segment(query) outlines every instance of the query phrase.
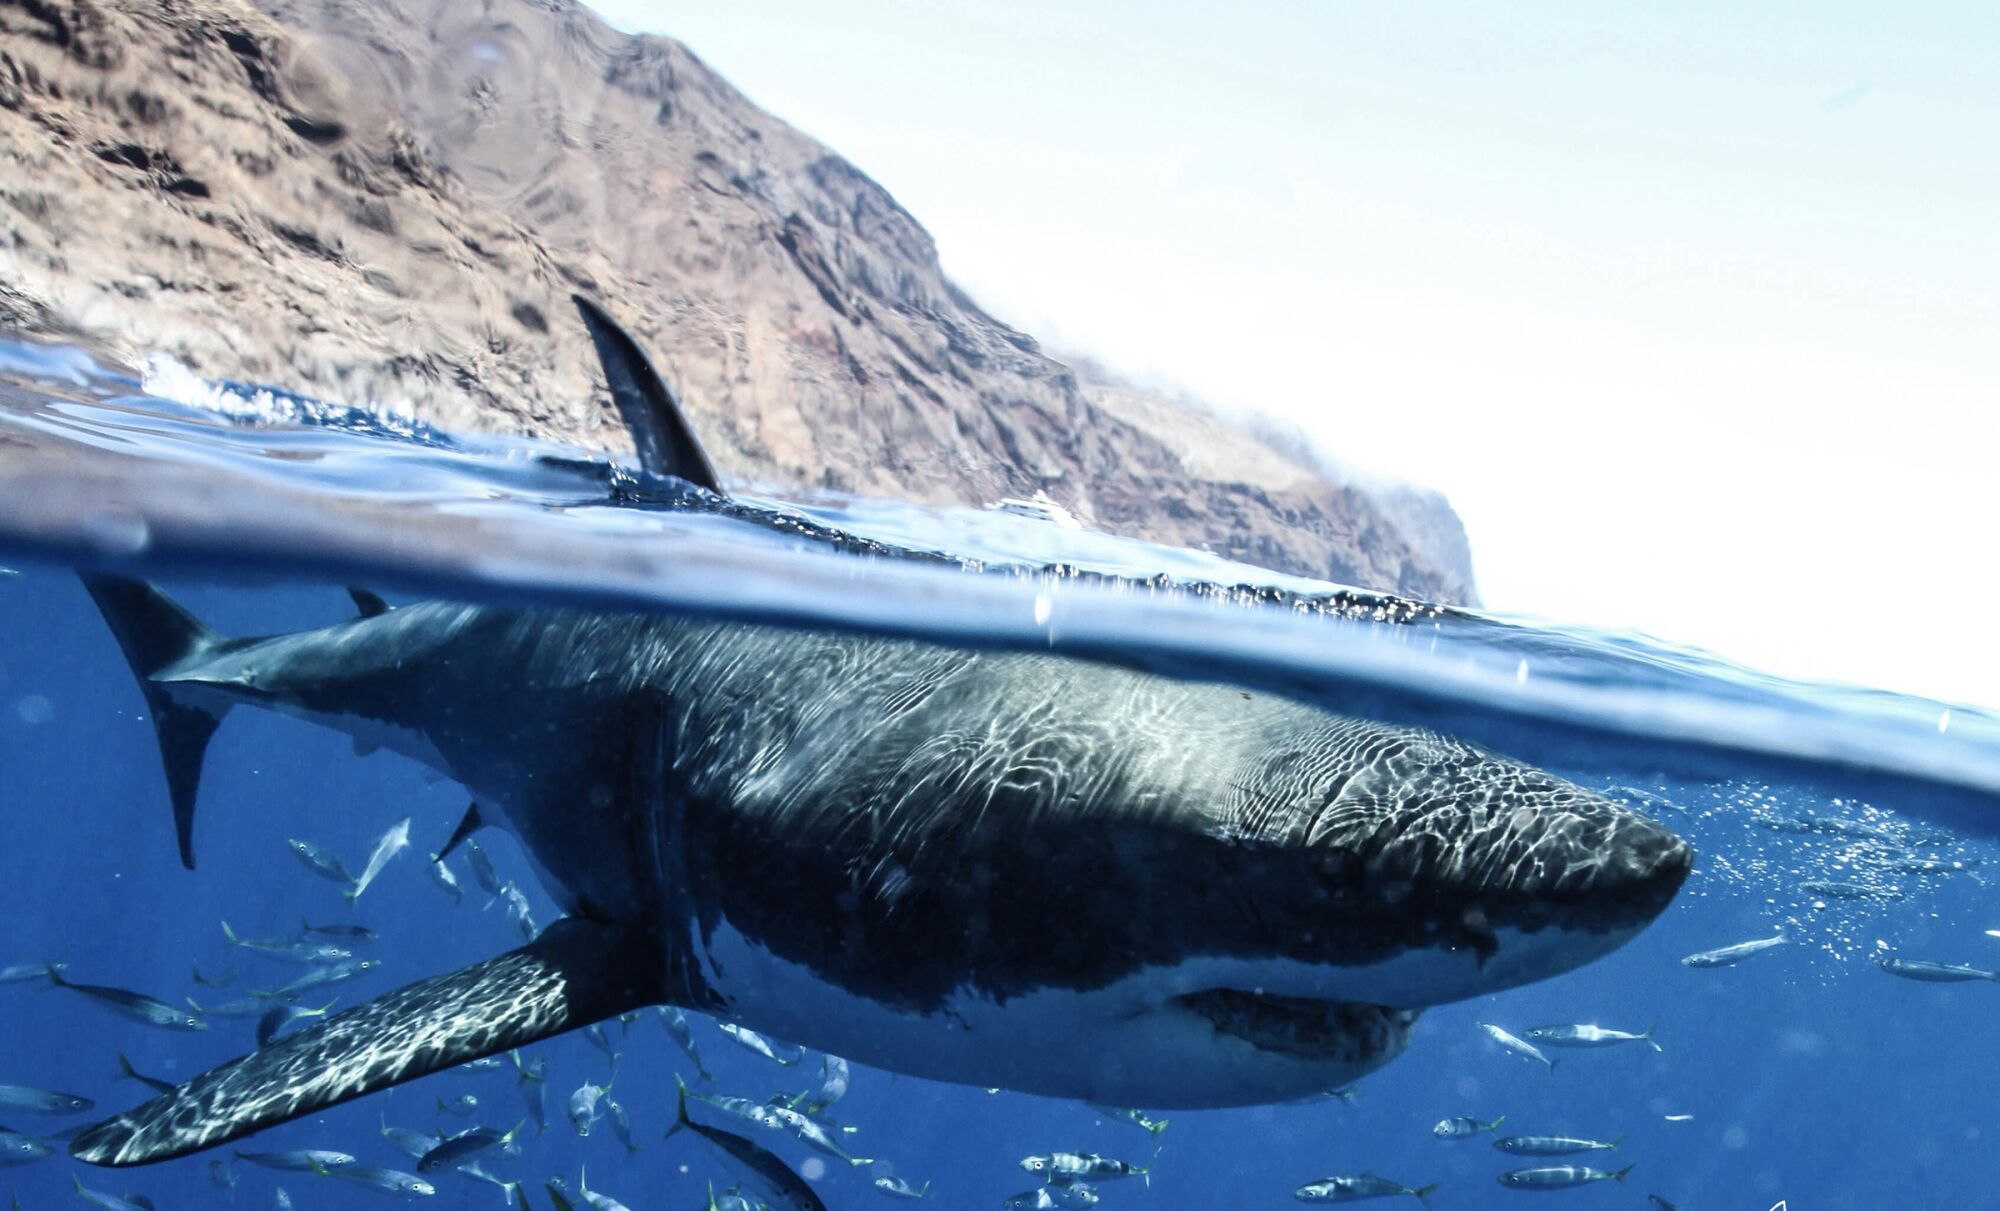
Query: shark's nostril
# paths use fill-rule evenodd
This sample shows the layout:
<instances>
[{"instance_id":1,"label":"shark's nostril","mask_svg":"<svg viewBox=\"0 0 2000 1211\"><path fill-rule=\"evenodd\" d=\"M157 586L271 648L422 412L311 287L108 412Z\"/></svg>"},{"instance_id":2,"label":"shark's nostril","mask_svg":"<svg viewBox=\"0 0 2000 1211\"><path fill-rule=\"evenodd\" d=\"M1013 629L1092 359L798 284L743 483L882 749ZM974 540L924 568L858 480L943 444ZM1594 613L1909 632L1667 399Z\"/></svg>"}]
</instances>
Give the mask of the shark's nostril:
<instances>
[{"instance_id":1,"label":"shark's nostril","mask_svg":"<svg viewBox=\"0 0 2000 1211\"><path fill-rule=\"evenodd\" d=\"M1585 897L1607 921L1642 924L1663 909L1678 891L1691 869L1694 851L1684 839L1643 817L1625 816L1605 840L1606 853L1588 883Z\"/></svg>"},{"instance_id":2,"label":"shark's nostril","mask_svg":"<svg viewBox=\"0 0 2000 1211\"><path fill-rule=\"evenodd\" d=\"M1688 872L1692 863L1692 850L1685 840L1675 834L1649 822L1642 822L1629 831L1623 842L1622 857L1632 877L1648 880L1671 880L1677 884Z\"/></svg>"}]
</instances>

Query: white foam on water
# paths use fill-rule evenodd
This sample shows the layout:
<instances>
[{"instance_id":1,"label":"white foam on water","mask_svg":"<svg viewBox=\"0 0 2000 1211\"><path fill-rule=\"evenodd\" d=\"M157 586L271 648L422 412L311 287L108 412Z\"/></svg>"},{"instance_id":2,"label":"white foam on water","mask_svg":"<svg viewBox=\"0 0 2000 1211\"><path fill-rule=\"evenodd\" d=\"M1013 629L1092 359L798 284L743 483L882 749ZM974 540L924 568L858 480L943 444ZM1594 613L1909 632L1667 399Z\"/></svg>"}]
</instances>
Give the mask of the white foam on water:
<instances>
[{"instance_id":1,"label":"white foam on water","mask_svg":"<svg viewBox=\"0 0 2000 1211\"><path fill-rule=\"evenodd\" d=\"M169 353L153 352L141 358L141 387L148 395L217 414L236 421L258 424L293 424L312 421L324 421L357 412L368 415L392 430L411 433L418 425L407 404L387 404L375 401L332 403L260 388L244 391L207 380Z\"/></svg>"}]
</instances>

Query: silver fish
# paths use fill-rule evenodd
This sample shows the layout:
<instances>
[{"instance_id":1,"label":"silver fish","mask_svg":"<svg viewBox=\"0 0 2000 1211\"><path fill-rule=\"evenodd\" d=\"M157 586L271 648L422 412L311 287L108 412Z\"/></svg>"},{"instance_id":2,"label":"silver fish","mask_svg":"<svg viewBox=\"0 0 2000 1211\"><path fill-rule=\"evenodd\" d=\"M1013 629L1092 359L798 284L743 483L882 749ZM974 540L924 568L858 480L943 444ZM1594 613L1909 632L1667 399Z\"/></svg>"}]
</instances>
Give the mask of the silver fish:
<instances>
[{"instance_id":1,"label":"silver fish","mask_svg":"<svg viewBox=\"0 0 2000 1211\"><path fill-rule=\"evenodd\" d=\"M236 1159L263 1167L283 1171L313 1172L336 1169L354 1165L357 1159L350 1154L329 1150L308 1149L304 1150L247 1153L240 1150L232 1150Z\"/></svg>"},{"instance_id":2,"label":"silver fish","mask_svg":"<svg viewBox=\"0 0 2000 1211\"><path fill-rule=\"evenodd\" d=\"M1102 1155L1058 1152L1050 1154L1030 1156L1020 1161L1020 1166L1029 1172L1041 1175L1049 1181L1066 1178L1080 1178L1098 1181L1136 1175L1146 1175L1150 1170Z\"/></svg>"},{"instance_id":3,"label":"silver fish","mask_svg":"<svg viewBox=\"0 0 2000 1211\"><path fill-rule=\"evenodd\" d=\"M927 1180L922 1187L913 1187L905 1180L891 1175L875 1178L873 1185L877 1190L890 1197L911 1200L917 1200L925 1197L931 1184Z\"/></svg>"},{"instance_id":4,"label":"silver fish","mask_svg":"<svg viewBox=\"0 0 2000 1211\"><path fill-rule=\"evenodd\" d=\"M613 1131L627 1150L628 1155L641 1150L633 1141L629 1118L623 1105L607 1096L604 1100L606 1113L612 1123Z\"/></svg>"},{"instance_id":5,"label":"silver fish","mask_svg":"<svg viewBox=\"0 0 2000 1211\"><path fill-rule=\"evenodd\" d=\"M54 1150L48 1145L32 1137L0 1126L0 1167L9 1167L25 1164L51 1155Z\"/></svg>"},{"instance_id":6,"label":"silver fish","mask_svg":"<svg viewBox=\"0 0 2000 1211\"><path fill-rule=\"evenodd\" d=\"M1156 1138L1168 1128L1170 1119L1153 1119L1140 1109L1123 1109L1093 1105L1092 1109L1105 1116L1114 1120L1129 1123L1147 1131Z\"/></svg>"},{"instance_id":7,"label":"silver fish","mask_svg":"<svg viewBox=\"0 0 2000 1211\"><path fill-rule=\"evenodd\" d=\"M436 1148L443 1138L438 1135L405 1128L391 1127L382 1118L380 1128L381 1135L400 1151L414 1159L420 1159Z\"/></svg>"},{"instance_id":8,"label":"silver fish","mask_svg":"<svg viewBox=\"0 0 2000 1211\"><path fill-rule=\"evenodd\" d=\"M314 843L293 837L288 842L289 847L307 868L321 877L344 886L350 886L354 879L337 857Z\"/></svg>"},{"instance_id":9,"label":"silver fish","mask_svg":"<svg viewBox=\"0 0 2000 1211\"><path fill-rule=\"evenodd\" d=\"M581 1137L587 1137L599 1116L599 1101L609 1092L609 1086L598 1086L593 1083L586 1082L573 1092L568 1102L567 1109L568 1116L577 1134Z\"/></svg>"},{"instance_id":10,"label":"silver fish","mask_svg":"<svg viewBox=\"0 0 2000 1211\"><path fill-rule=\"evenodd\" d=\"M775 1107L768 1103L748 1098L725 1095L709 1095L690 1093L690 1097L754 1126L771 1130L781 1130L783 1125L775 1114Z\"/></svg>"},{"instance_id":11,"label":"silver fish","mask_svg":"<svg viewBox=\"0 0 2000 1211\"><path fill-rule=\"evenodd\" d=\"M1977 968L1967 965L1888 957L1876 959L1877 966L1885 972L1911 980L1942 983L1951 982L1984 981L2000 982L2000 972Z\"/></svg>"},{"instance_id":12,"label":"silver fish","mask_svg":"<svg viewBox=\"0 0 2000 1211\"><path fill-rule=\"evenodd\" d=\"M467 839L462 846L466 853L468 865L472 872L476 884L491 897L501 897L503 885L489 858L475 840Z\"/></svg>"},{"instance_id":13,"label":"silver fish","mask_svg":"<svg viewBox=\"0 0 2000 1211\"><path fill-rule=\"evenodd\" d=\"M351 949L327 943L318 943L293 939L247 939L237 936L226 920L221 925L226 940L232 945L289 961L305 963L323 963L350 959L354 957Z\"/></svg>"},{"instance_id":14,"label":"silver fish","mask_svg":"<svg viewBox=\"0 0 2000 1211\"><path fill-rule=\"evenodd\" d=\"M1506 1116L1502 1115L1488 1122L1481 1122L1468 1116L1454 1116L1440 1120L1433 1128L1433 1136L1443 1139L1465 1139L1485 1131L1493 1130L1503 1122Z\"/></svg>"},{"instance_id":15,"label":"silver fish","mask_svg":"<svg viewBox=\"0 0 2000 1211\"><path fill-rule=\"evenodd\" d=\"M371 928L363 925L342 923L315 925L301 917L301 934L316 934L321 936L343 938L365 943L377 940L377 933Z\"/></svg>"},{"instance_id":16,"label":"silver fish","mask_svg":"<svg viewBox=\"0 0 2000 1211\"><path fill-rule=\"evenodd\" d=\"M1904 893L1899 889L1849 881L1827 880L1814 880L1799 883L1800 890L1818 899L1855 901L1878 900L1896 900L1904 898Z\"/></svg>"},{"instance_id":17,"label":"silver fish","mask_svg":"<svg viewBox=\"0 0 2000 1211\"><path fill-rule=\"evenodd\" d=\"M77 1196L90 1205L106 1211L152 1211L151 1202L132 1198L111 1195L89 1189L83 1186L79 1178L72 1172L72 1181Z\"/></svg>"},{"instance_id":18,"label":"silver fish","mask_svg":"<svg viewBox=\"0 0 2000 1211\"><path fill-rule=\"evenodd\" d=\"M858 1158L850 1154L834 1140L825 1127L797 1111L782 1106L773 1106L768 1108L779 1124L812 1149L857 1167L873 1164L872 1158Z\"/></svg>"},{"instance_id":19,"label":"silver fish","mask_svg":"<svg viewBox=\"0 0 2000 1211\"><path fill-rule=\"evenodd\" d=\"M531 1066L524 1062L517 1049L508 1052L516 1067L519 1088L530 1115L536 1123L538 1132L545 1131L547 1124L545 1105L546 1077L546 1062L538 1056Z\"/></svg>"},{"instance_id":20,"label":"silver fish","mask_svg":"<svg viewBox=\"0 0 2000 1211\"><path fill-rule=\"evenodd\" d=\"M316 968L273 989L254 992L255 996L269 999L282 1000L293 998L299 993L312 988L349 981L364 975L380 967L382 962L378 959L362 959L338 963Z\"/></svg>"},{"instance_id":21,"label":"silver fish","mask_svg":"<svg viewBox=\"0 0 2000 1211\"><path fill-rule=\"evenodd\" d=\"M621 1053L616 1050L608 1036L604 1031L600 1022L587 1028L584 1033L587 1041L600 1050L615 1068L621 1057Z\"/></svg>"},{"instance_id":22,"label":"silver fish","mask_svg":"<svg viewBox=\"0 0 2000 1211\"><path fill-rule=\"evenodd\" d=\"M1096 1206L1101 1200L1094 1187L1088 1183L1072 1179L1043 1187L1050 1201L1058 1211L1085 1211Z\"/></svg>"},{"instance_id":23,"label":"silver fish","mask_svg":"<svg viewBox=\"0 0 2000 1211\"><path fill-rule=\"evenodd\" d=\"M1003 1211L1065 1211L1069 1208L1090 1208L1097 1204L1099 1197L1091 1186L1081 1183L1072 1187L1042 1187L1009 1196L1002 1203Z\"/></svg>"},{"instance_id":24,"label":"silver fish","mask_svg":"<svg viewBox=\"0 0 2000 1211\"><path fill-rule=\"evenodd\" d=\"M62 1115L82 1113L93 1108L95 1104L91 1099L72 1094L11 1085L0 1085L0 1106L36 1114Z\"/></svg>"},{"instance_id":25,"label":"silver fish","mask_svg":"<svg viewBox=\"0 0 2000 1211\"><path fill-rule=\"evenodd\" d=\"M225 968L222 974L218 976L206 976L201 973L197 965L190 968L193 981L197 986L206 987L225 987L236 980L238 974L237 969L233 966Z\"/></svg>"},{"instance_id":26,"label":"silver fish","mask_svg":"<svg viewBox=\"0 0 2000 1211\"><path fill-rule=\"evenodd\" d=\"M1295 1201L1311 1203L1338 1203L1396 1196L1411 1196L1427 1204L1428 1197L1440 1187L1439 1183L1413 1188L1370 1173L1333 1176L1299 1187L1294 1192Z\"/></svg>"},{"instance_id":27,"label":"silver fish","mask_svg":"<svg viewBox=\"0 0 2000 1211\"><path fill-rule=\"evenodd\" d=\"M275 1004L259 1018L256 1030L258 1047L267 1046L284 1027L301 1018L322 1017L328 1013L334 1002L329 1003L316 1009L307 1009L284 1003Z\"/></svg>"},{"instance_id":28,"label":"silver fish","mask_svg":"<svg viewBox=\"0 0 2000 1211\"><path fill-rule=\"evenodd\" d=\"M703 1081L713 1080L712 1075L705 1069L698 1051L686 1013L680 1009L661 1006L656 1008L656 1012L675 1041L695 1065L699 1079Z\"/></svg>"},{"instance_id":29,"label":"silver fish","mask_svg":"<svg viewBox=\"0 0 2000 1211\"><path fill-rule=\"evenodd\" d=\"M1479 1029L1504 1049L1513 1053L1543 1064L1552 1073L1556 1062L1548 1057L1532 1044L1514 1035L1498 1025L1489 1023L1478 1023Z\"/></svg>"},{"instance_id":30,"label":"silver fish","mask_svg":"<svg viewBox=\"0 0 2000 1211\"><path fill-rule=\"evenodd\" d=\"M482 1152L498 1146L503 1148L512 1141L526 1120L504 1133L489 1127L478 1127L441 1140L419 1158L418 1172L429 1173L444 1169L456 1169Z\"/></svg>"},{"instance_id":31,"label":"silver fish","mask_svg":"<svg viewBox=\"0 0 2000 1211\"><path fill-rule=\"evenodd\" d=\"M525 1196L520 1193L521 1183L501 1178L487 1170L476 1159L460 1163L454 1172L499 1187L503 1192L503 1197L510 1208L516 1206L517 1198L525 1205Z\"/></svg>"},{"instance_id":32,"label":"silver fish","mask_svg":"<svg viewBox=\"0 0 2000 1211\"><path fill-rule=\"evenodd\" d=\"M465 1093L447 1102L440 1097L436 1099L437 1110L459 1117L468 1117L478 1110L479 1100L475 1094Z\"/></svg>"},{"instance_id":33,"label":"silver fish","mask_svg":"<svg viewBox=\"0 0 2000 1211\"><path fill-rule=\"evenodd\" d=\"M426 1180L408 1173L371 1166L353 1165L325 1170L322 1175L329 1175L380 1191L409 1198L433 1196L436 1192L435 1187Z\"/></svg>"},{"instance_id":34,"label":"silver fish","mask_svg":"<svg viewBox=\"0 0 2000 1211\"><path fill-rule=\"evenodd\" d=\"M580 1171L578 1194L593 1211L631 1211L626 1205L611 1197L589 1190L587 1183L587 1174Z\"/></svg>"},{"instance_id":35,"label":"silver fish","mask_svg":"<svg viewBox=\"0 0 2000 1211\"><path fill-rule=\"evenodd\" d=\"M751 1178L758 1194L781 1211L828 1211L824 1203L812 1189L771 1152L747 1138L693 1121L687 1114L688 1092L685 1083L677 1076L677 1121L666 1133L669 1138L683 1130L690 1130L720 1151Z\"/></svg>"},{"instance_id":36,"label":"silver fish","mask_svg":"<svg viewBox=\"0 0 2000 1211\"><path fill-rule=\"evenodd\" d=\"M524 892L511 881L503 885L501 897L505 902L508 915L525 941L533 941L537 933L537 926L532 914L531 907Z\"/></svg>"},{"instance_id":37,"label":"silver fish","mask_svg":"<svg viewBox=\"0 0 2000 1211\"><path fill-rule=\"evenodd\" d=\"M1500 1174L1496 1180L1504 1186L1516 1189L1564 1189L1605 1180L1622 1181L1634 1166L1630 1165L1615 1171L1602 1171L1583 1166L1559 1165L1516 1170Z\"/></svg>"},{"instance_id":38,"label":"silver fish","mask_svg":"<svg viewBox=\"0 0 2000 1211\"><path fill-rule=\"evenodd\" d=\"M1493 1140L1495 1149L1517 1155L1552 1157L1591 1151L1616 1149L1623 1140L1622 1136L1606 1141L1570 1137L1548 1136L1513 1136Z\"/></svg>"},{"instance_id":39,"label":"silver fish","mask_svg":"<svg viewBox=\"0 0 2000 1211\"><path fill-rule=\"evenodd\" d=\"M1699 968L1712 968L1733 966L1751 956L1788 943L1789 939L1781 932L1773 937L1751 940L1689 955L1680 960L1684 966Z\"/></svg>"},{"instance_id":40,"label":"silver fish","mask_svg":"<svg viewBox=\"0 0 2000 1211\"><path fill-rule=\"evenodd\" d=\"M734 1022L718 1023L718 1028L724 1035L748 1050L784 1066L792 1066L802 1061L804 1053L803 1048L787 1044L778 1044L757 1032Z\"/></svg>"},{"instance_id":41,"label":"silver fish","mask_svg":"<svg viewBox=\"0 0 2000 1211\"><path fill-rule=\"evenodd\" d=\"M823 1055L820 1089L801 1107L794 1107L812 1114L818 1114L830 1108L846 1095L851 1082L851 1067L845 1059L831 1055Z\"/></svg>"},{"instance_id":42,"label":"silver fish","mask_svg":"<svg viewBox=\"0 0 2000 1211\"><path fill-rule=\"evenodd\" d=\"M768 1205L763 1200L743 1195L736 1189L727 1190L719 1195L715 1192L711 1181L708 1188L708 1202L703 1211L769 1211ZM558 1203L558 1211L564 1211L564 1204Z\"/></svg>"},{"instance_id":43,"label":"silver fish","mask_svg":"<svg viewBox=\"0 0 2000 1211\"><path fill-rule=\"evenodd\" d=\"M72 991L121 1016L147 1025L183 1031L207 1030L208 1026L201 1016L142 994L119 988L71 982L51 965L46 971L47 977L55 987Z\"/></svg>"},{"instance_id":44,"label":"silver fish","mask_svg":"<svg viewBox=\"0 0 2000 1211\"><path fill-rule=\"evenodd\" d=\"M1526 1038L1539 1045L1575 1048L1598 1048L1642 1041L1658 1053L1664 1050L1653 1038L1653 1027L1639 1034L1590 1024L1538 1026L1526 1032Z\"/></svg>"},{"instance_id":45,"label":"silver fish","mask_svg":"<svg viewBox=\"0 0 2000 1211\"><path fill-rule=\"evenodd\" d=\"M463 891L455 875L438 855L432 853L427 864L428 872L434 883L450 896L455 904L463 903Z\"/></svg>"},{"instance_id":46,"label":"silver fish","mask_svg":"<svg viewBox=\"0 0 2000 1211\"><path fill-rule=\"evenodd\" d=\"M1885 841L1903 845L1940 844L1950 839L1948 835L1907 832L1900 832L1890 825L1828 817L1811 817L1799 818L1771 817L1755 820L1757 824L1773 831L1795 834L1815 834L1852 839Z\"/></svg>"},{"instance_id":47,"label":"silver fish","mask_svg":"<svg viewBox=\"0 0 2000 1211\"><path fill-rule=\"evenodd\" d=\"M362 874L345 894L350 902L358 900L391 860L409 846L409 837L411 818L406 817L386 831L378 841Z\"/></svg>"},{"instance_id":48,"label":"silver fish","mask_svg":"<svg viewBox=\"0 0 2000 1211\"><path fill-rule=\"evenodd\" d=\"M1971 857L1955 858L1929 858L1910 855L1892 856L1868 856L1868 865L1874 869L1899 874L1940 874L1959 873L1978 867L1981 863L1980 859Z\"/></svg>"},{"instance_id":49,"label":"silver fish","mask_svg":"<svg viewBox=\"0 0 2000 1211\"><path fill-rule=\"evenodd\" d=\"M60 972L67 970L68 963L56 963L37 962L17 964L0 968L0 984L32 981L46 978L50 969Z\"/></svg>"}]
</instances>

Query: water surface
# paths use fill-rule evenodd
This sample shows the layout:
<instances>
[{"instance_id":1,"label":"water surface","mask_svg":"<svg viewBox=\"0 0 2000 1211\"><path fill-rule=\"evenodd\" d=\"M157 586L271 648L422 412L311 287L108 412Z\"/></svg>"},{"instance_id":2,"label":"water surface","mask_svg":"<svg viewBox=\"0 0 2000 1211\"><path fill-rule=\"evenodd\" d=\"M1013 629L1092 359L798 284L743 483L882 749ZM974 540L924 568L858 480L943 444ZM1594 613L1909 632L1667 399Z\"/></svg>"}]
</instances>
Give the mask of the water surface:
<instances>
[{"instance_id":1,"label":"water surface","mask_svg":"<svg viewBox=\"0 0 2000 1211\"><path fill-rule=\"evenodd\" d=\"M394 756L358 757L343 737L270 714L234 712L210 752L202 795L200 870L180 870L150 729L122 658L67 568L81 564L156 578L226 634L289 632L349 616L349 583L391 594L651 610L925 637L966 646L1046 649L1293 695L1335 710L1446 730L1538 764L1656 816L1696 844L1699 865L1679 900L1655 926L1611 958L1557 980L1425 1014L1408 1054L1362 1082L1355 1101L1177 1114L1159 1139L1081 1106L860 1070L838 1114L875 1167L815 1176L831 1207L889 1205L866 1181L885 1172L931 1181L934 1206L989 1207L1033 1184L1016 1162L1059 1147L1154 1161L1152 1180L1105 1186L1105 1207L1284 1207L1298 1184L1367 1169L1416 1185L1442 1180L1434 1208L1476 1208L1542 1196L1580 1207L1641 1207L1653 1191L1684 1207L1995 1207L1999 987L1901 981L1873 963L1888 954L2000 968L2000 916L1990 887L2000 818L2000 718L1969 706L1782 681L1635 635L1424 606L1111 537L1012 510L941 510L842 498L793 499L748 485L726 504L585 452L518 440L450 436L394 417L155 372L153 390L64 349L0 344L0 588L0 762L7 799L0 966L57 959L74 978L211 1003L272 986L297 970L225 945L222 919L247 936L295 931L301 918L372 925L382 969L337 991L342 1006L517 944L513 923L474 890L455 908L411 860L392 865L354 910L287 852L287 838L310 837L358 868L383 829L409 815L417 851L439 847L464 807L463 791ZM664 1141L675 1071L693 1071L651 1015L610 1032L639 1151L630 1154L605 1127L580 1140L561 1119L560 1102L610 1062L580 1034L545 1042L551 1128L494 1170L531 1183L579 1173L632 1207L700 1207L713 1159L684 1140ZM0 1083L72 1091L117 1110L146 1092L116 1075L121 1051L139 1071L176 1081L249 1048L254 1022L232 1019L201 1035L151 1031L29 980L1 985ZM94 1189L148 1194L159 1207L268 1206L281 1185L299 1208L365 1206L389 1196L236 1163L228 1192L209 1185L214 1153L120 1174L48 1158L0 1172L30 1209L72 1201L71 1171ZM463 1126L436 1103L474 1092L481 1122L505 1129L525 1114L511 1069L440 1074L264 1134L255 1148L339 1147L375 1164L409 1167L378 1126ZM1430 1125L1452 1114L1506 1118L1508 1131L1626 1138L1619 1151L1582 1160L1637 1165L1626 1181L1541 1196L1504 1191L1493 1178L1516 1163L1487 1142L1435 1140ZM1493 1048L1478 1021L1655 1027L1662 1047L1567 1053L1553 1075ZM811 1085L817 1057L789 1070L747 1054L698 1019L697 1036L720 1089L758 1097ZM1685 954L1783 931L1793 942L1732 969L1685 968ZM494 831L481 839L545 924L555 912L511 841ZM432 1206L497 1206L499 1190L448 1176ZM0 1124L35 1133L81 1121L3 1113ZM1843 603L1745 603L1782 627L1788 614ZM239 972L227 989L196 986L189 970ZM1855 899L1814 892L1808 884L1856 884ZM794 1164L813 1155L772 1136Z\"/></svg>"}]
</instances>

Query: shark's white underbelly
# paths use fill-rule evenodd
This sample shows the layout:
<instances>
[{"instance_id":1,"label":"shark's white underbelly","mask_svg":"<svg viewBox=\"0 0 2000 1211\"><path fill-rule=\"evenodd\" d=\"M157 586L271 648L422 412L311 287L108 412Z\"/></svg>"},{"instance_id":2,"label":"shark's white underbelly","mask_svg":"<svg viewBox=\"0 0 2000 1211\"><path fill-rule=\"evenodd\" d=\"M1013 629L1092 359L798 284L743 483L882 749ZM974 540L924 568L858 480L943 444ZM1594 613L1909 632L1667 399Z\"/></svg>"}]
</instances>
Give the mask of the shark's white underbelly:
<instances>
[{"instance_id":1,"label":"shark's white underbelly","mask_svg":"<svg viewBox=\"0 0 2000 1211\"><path fill-rule=\"evenodd\" d=\"M1391 1060L1402 1049L1313 1058L1267 1051L1226 1033L1174 1000L1185 993L1224 988L1288 995L1325 995L1327 969L1286 962L1194 958L1170 967L1146 968L1103 988L1084 990L1049 987L1001 999L964 987L927 1012L893 1006L833 985L808 967L773 954L723 920L706 938L703 975L729 1002L719 1013L762 1032L866 1064L938 1080L1116 1105L1161 1109L1253 1105L1291 1100L1350 1082Z\"/></svg>"}]
</instances>

